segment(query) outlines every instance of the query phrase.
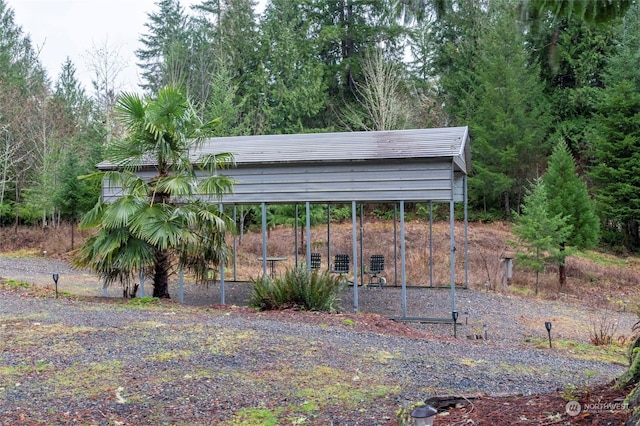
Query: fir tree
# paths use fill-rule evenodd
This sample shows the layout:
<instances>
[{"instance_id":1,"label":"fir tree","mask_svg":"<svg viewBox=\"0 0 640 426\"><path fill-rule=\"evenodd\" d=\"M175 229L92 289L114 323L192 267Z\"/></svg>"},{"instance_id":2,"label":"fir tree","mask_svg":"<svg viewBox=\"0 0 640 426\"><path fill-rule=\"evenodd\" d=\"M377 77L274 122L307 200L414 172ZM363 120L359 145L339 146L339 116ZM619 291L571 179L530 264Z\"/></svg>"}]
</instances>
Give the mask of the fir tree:
<instances>
[{"instance_id":1,"label":"fir tree","mask_svg":"<svg viewBox=\"0 0 640 426\"><path fill-rule=\"evenodd\" d=\"M572 231L560 244L562 250L567 245L580 249L588 249L594 247L599 241L599 221L595 211L595 207L588 194L586 184L576 172L576 165L567 145L562 139L556 146L551 156L549 166L543 178L548 194L550 214L570 217L569 222L572 226ZM561 287L566 283L564 260L567 256L566 251L559 257L559 278Z\"/></svg>"},{"instance_id":2,"label":"fir tree","mask_svg":"<svg viewBox=\"0 0 640 426\"><path fill-rule=\"evenodd\" d=\"M178 83L170 78L169 72L176 71L170 69L172 56L174 61L188 45L186 37L187 18L179 0L160 0L157 4L159 8L158 12L148 14L149 21L144 25L149 31L141 36L140 41L143 47L135 52L139 61L138 65L142 70L143 83L142 88L149 93L157 93L161 86L171 83Z\"/></svg>"},{"instance_id":3,"label":"fir tree","mask_svg":"<svg viewBox=\"0 0 640 426\"><path fill-rule=\"evenodd\" d=\"M542 179L536 179L531 188L525 196L521 214L514 213L516 224L513 229L514 234L518 237L518 248L517 257L522 264L534 270L536 275L535 293L537 296L539 289L539 273L544 270L545 261L556 259L560 256L560 245L572 231L572 226L568 223L571 217L551 213L549 208L548 195Z\"/></svg>"},{"instance_id":4,"label":"fir tree","mask_svg":"<svg viewBox=\"0 0 640 426\"><path fill-rule=\"evenodd\" d=\"M591 145L595 160L589 175L594 180L599 212L606 230L606 242L612 245L621 246L628 250L635 251L640 249L640 174L637 169L640 162L640 122L638 118L640 114L640 70L638 65L640 58L640 6L635 5L625 18L623 25L619 30L618 54L611 58L605 73L606 86L600 93L596 119L594 137Z\"/></svg>"}]
</instances>

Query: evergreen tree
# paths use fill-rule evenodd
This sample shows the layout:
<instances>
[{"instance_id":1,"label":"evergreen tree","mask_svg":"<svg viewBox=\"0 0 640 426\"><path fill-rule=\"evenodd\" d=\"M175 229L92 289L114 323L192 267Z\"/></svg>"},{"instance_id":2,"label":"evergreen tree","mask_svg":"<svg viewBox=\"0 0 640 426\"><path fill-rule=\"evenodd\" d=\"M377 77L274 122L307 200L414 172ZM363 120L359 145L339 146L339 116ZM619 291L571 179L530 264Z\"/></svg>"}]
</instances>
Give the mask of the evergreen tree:
<instances>
[{"instance_id":1,"label":"evergreen tree","mask_svg":"<svg viewBox=\"0 0 640 426\"><path fill-rule=\"evenodd\" d=\"M572 18L577 18L588 23L603 23L624 16L626 12L632 4L632 0L540 0L525 0L521 2L520 8L527 19L537 20L551 15L557 19Z\"/></svg>"},{"instance_id":2,"label":"evergreen tree","mask_svg":"<svg viewBox=\"0 0 640 426\"><path fill-rule=\"evenodd\" d=\"M58 171L57 184L53 193L53 201L59 212L62 219L70 221L72 225L71 230L71 249L74 250L75 240L75 229L77 221L94 206L100 195L100 181L94 178L92 179L86 178L81 180L79 177L90 172L85 162L81 162L77 153L69 150L65 155L61 165Z\"/></svg>"},{"instance_id":3,"label":"evergreen tree","mask_svg":"<svg viewBox=\"0 0 640 426\"><path fill-rule=\"evenodd\" d=\"M320 51L320 56L325 65L324 78L331 97L340 103L353 101L357 83L362 81L360 62L367 50L383 45L387 52L402 56L401 38L407 32L395 19L389 20L392 11L390 3L371 0L346 0L342 1L308 0L303 2L310 29L308 37L318 40Z\"/></svg>"},{"instance_id":4,"label":"evergreen tree","mask_svg":"<svg viewBox=\"0 0 640 426\"><path fill-rule=\"evenodd\" d=\"M298 1L290 0L273 0L267 7L260 27L262 36L260 44L260 56L264 74L259 73L255 75L261 79L253 85L261 88L262 100L260 108L265 120L263 132L268 134L283 133L301 133L314 126L313 119L327 104L327 91L323 76L323 64L319 59L317 42L312 38L306 38L311 28L304 10Z\"/></svg>"},{"instance_id":5,"label":"evergreen tree","mask_svg":"<svg viewBox=\"0 0 640 426\"><path fill-rule=\"evenodd\" d=\"M225 62L227 67L239 90L238 95L242 99L248 95L254 95L251 81L253 73L258 72L260 59L258 54L259 34L256 20L255 7L256 2L252 0L232 0L227 3L220 16L220 20L216 43L219 53L218 59Z\"/></svg>"},{"instance_id":6,"label":"evergreen tree","mask_svg":"<svg viewBox=\"0 0 640 426\"><path fill-rule=\"evenodd\" d=\"M549 150L544 142L550 118L542 87L539 81L539 67L530 63L524 36L514 13L513 2L488 1L484 2L461 2L459 8L446 14L435 26L435 36L444 43L436 53L433 64L441 75L440 84L446 94L445 106L454 124L463 125L468 124L473 136L472 147L475 173L469 180L470 203L476 208L486 211L503 211L506 218L521 203L526 183L538 176Z\"/></svg>"},{"instance_id":7,"label":"evergreen tree","mask_svg":"<svg viewBox=\"0 0 640 426\"><path fill-rule=\"evenodd\" d=\"M591 146L595 158L589 175L594 181L599 212L606 231L604 235L607 243L635 251L640 250L640 174L637 169L640 161L640 71L638 65L640 58L640 7L636 3L625 17L623 26L618 29L618 39L619 53L612 57L606 69L605 77L606 87L601 91L597 108L596 125Z\"/></svg>"},{"instance_id":8,"label":"evergreen tree","mask_svg":"<svg viewBox=\"0 0 640 426\"><path fill-rule=\"evenodd\" d=\"M543 178L548 192L549 210L552 215L560 215L569 217L569 223L572 227L571 233L559 244L564 251L565 245L581 249L588 249L594 247L599 242L599 221L595 211L595 207L588 194L586 184L576 172L576 164L565 142L561 140L554 149L550 159L548 168ZM559 261L559 278L561 286L565 284L566 278L564 263L564 258L568 255L562 252Z\"/></svg>"},{"instance_id":9,"label":"evergreen tree","mask_svg":"<svg viewBox=\"0 0 640 426\"><path fill-rule=\"evenodd\" d=\"M540 38L531 40L532 44L539 47L535 52L533 59L540 63L541 74L553 116L549 140L564 139L573 155L580 171L585 170L591 160L588 142L595 122L594 118L600 90L604 87L604 74L608 58L615 52L614 25L592 25L575 17L565 18L557 28L550 20L545 34ZM555 33L551 61L542 46L547 45L551 32Z\"/></svg>"},{"instance_id":10,"label":"evergreen tree","mask_svg":"<svg viewBox=\"0 0 640 426\"><path fill-rule=\"evenodd\" d=\"M101 126L94 121L92 104L76 76L76 68L68 58L63 65L54 86L55 90L47 104L47 115L51 117L45 144L40 152L42 156L41 166L24 200L42 212L43 222L49 214L54 225L58 218L73 219L67 212L62 212L61 207L67 200L67 196L60 197L59 194L65 184L60 180L63 175L69 178L69 167L73 166L75 173L72 178L76 179L78 175L89 173L101 159L96 153L102 143L102 138L94 131ZM93 204L98 194L96 185L92 186L93 194L89 189L73 191L86 184L79 183L67 195L71 197L86 197L87 204ZM87 210L86 208L76 213L80 214ZM69 158L73 159L69 165ZM60 213L56 219L56 213Z\"/></svg>"},{"instance_id":11,"label":"evergreen tree","mask_svg":"<svg viewBox=\"0 0 640 426\"><path fill-rule=\"evenodd\" d=\"M235 136L249 134L249 129L243 119L242 113L246 99L240 99L237 95L239 88L232 78L226 63L219 63L213 76L210 89L211 93L210 100L207 105L208 109L205 114L205 120L219 119L220 125L213 129L212 136Z\"/></svg>"},{"instance_id":12,"label":"evergreen tree","mask_svg":"<svg viewBox=\"0 0 640 426\"><path fill-rule=\"evenodd\" d=\"M560 255L560 245L570 234L572 227L569 223L569 217L558 214L552 214L549 208L548 195L542 179L536 179L531 187L525 195L521 214L514 212L515 225L512 232L518 237L517 250L517 256L520 263L524 266L533 269L536 275L535 293L537 296L539 289L539 273L543 271L546 261L558 259Z\"/></svg>"},{"instance_id":13,"label":"evergreen tree","mask_svg":"<svg viewBox=\"0 0 640 426\"><path fill-rule=\"evenodd\" d=\"M264 122L262 107L265 100L264 91L266 76L260 55L260 37L256 20L255 0L235 0L229 1L207 0L193 8L198 12L199 28L206 31L206 37L209 42L214 65L209 68L210 75L209 86L209 100L205 109L208 115L222 104L220 96L225 99L226 106L233 106L234 123L223 120L222 127L231 126L231 134L241 134L246 133L259 134L263 132ZM227 89L220 84L228 84Z\"/></svg>"},{"instance_id":14,"label":"evergreen tree","mask_svg":"<svg viewBox=\"0 0 640 426\"><path fill-rule=\"evenodd\" d=\"M183 73L171 67L180 65L182 60L185 56L188 45L186 28L187 24L187 17L179 0L161 0L156 3L160 10L148 14L149 22L145 23L148 32L142 35L139 40L143 46L135 52L139 61L138 65L142 70L143 82L141 86L147 93L157 93L160 87L172 83L180 84L179 78Z\"/></svg>"},{"instance_id":15,"label":"evergreen tree","mask_svg":"<svg viewBox=\"0 0 640 426\"><path fill-rule=\"evenodd\" d=\"M477 42L484 31L490 30L487 26L487 16L488 0L470 1L454 0L443 17L433 23L433 44L438 47L433 53L432 61L433 71L438 79L442 100L449 118L449 125L467 125L470 118L475 112L475 89L480 86L475 79L476 65L480 50Z\"/></svg>"},{"instance_id":16,"label":"evergreen tree","mask_svg":"<svg viewBox=\"0 0 640 426\"><path fill-rule=\"evenodd\" d=\"M22 28L15 23L14 12L4 0L0 0L0 126L0 203L3 213L12 213L15 224L19 224L21 211L29 211L29 219L38 219L37 205L27 206L24 199L25 191L29 192L32 182L36 181L42 169L44 155L49 148L49 133L54 123L54 117L49 116L48 101L50 94L49 82L45 71L38 59L38 53L28 36L24 34Z\"/></svg>"}]
</instances>

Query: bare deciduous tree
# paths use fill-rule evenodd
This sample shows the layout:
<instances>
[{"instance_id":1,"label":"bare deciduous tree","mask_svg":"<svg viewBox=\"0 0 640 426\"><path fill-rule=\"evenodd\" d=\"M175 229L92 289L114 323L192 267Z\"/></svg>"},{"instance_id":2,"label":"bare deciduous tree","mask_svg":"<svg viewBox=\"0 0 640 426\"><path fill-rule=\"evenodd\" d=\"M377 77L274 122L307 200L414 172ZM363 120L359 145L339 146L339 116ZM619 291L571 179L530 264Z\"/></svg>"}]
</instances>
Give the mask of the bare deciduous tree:
<instances>
[{"instance_id":1,"label":"bare deciduous tree","mask_svg":"<svg viewBox=\"0 0 640 426\"><path fill-rule=\"evenodd\" d=\"M357 105L348 105L343 118L346 125L354 130L393 130L406 128L410 120L411 112L403 90L403 72L399 64L387 60L381 50L376 50L367 54L362 64L362 70L364 78L364 83L356 83L356 91Z\"/></svg>"},{"instance_id":2,"label":"bare deciduous tree","mask_svg":"<svg viewBox=\"0 0 640 426\"><path fill-rule=\"evenodd\" d=\"M94 96L96 104L108 131L107 142L115 135L119 134L119 130L115 126L115 122L113 119L113 111L116 99L122 89L122 85L118 80L120 75L127 66L126 62L121 55L121 45L110 45L107 37L102 44L98 45L92 42L92 49L86 52L84 59L88 68L93 73L92 82L94 92Z\"/></svg>"}]
</instances>

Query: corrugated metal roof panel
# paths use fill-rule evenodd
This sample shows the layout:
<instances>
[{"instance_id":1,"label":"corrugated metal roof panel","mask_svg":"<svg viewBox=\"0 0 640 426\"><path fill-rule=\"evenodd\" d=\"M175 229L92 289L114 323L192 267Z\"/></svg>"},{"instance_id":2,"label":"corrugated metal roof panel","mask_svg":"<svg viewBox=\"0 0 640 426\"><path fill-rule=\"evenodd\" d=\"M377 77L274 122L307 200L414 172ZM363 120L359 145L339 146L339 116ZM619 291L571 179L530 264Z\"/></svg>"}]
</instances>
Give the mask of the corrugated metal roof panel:
<instances>
[{"instance_id":1,"label":"corrugated metal roof panel","mask_svg":"<svg viewBox=\"0 0 640 426\"><path fill-rule=\"evenodd\" d=\"M461 171L466 172L470 165L470 155L468 143L468 127L451 127L444 128L359 132L346 132L249 136L211 138L205 141L200 148L192 153L191 157L194 162L203 155L225 152L233 153L237 165L303 162L343 162L392 159L451 158ZM114 165L102 162L98 167L102 169L111 169ZM154 162L150 161L143 166L153 166Z\"/></svg>"},{"instance_id":2,"label":"corrugated metal roof panel","mask_svg":"<svg viewBox=\"0 0 640 426\"><path fill-rule=\"evenodd\" d=\"M307 161L354 161L375 159L421 158L450 157L459 156L464 150L467 127L447 128L386 131L327 133L226 137L208 139L198 151L193 153L194 160L201 155L222 152L233 152L238 165L245 163L273 163Z\"/></svg>"}]
</instances>

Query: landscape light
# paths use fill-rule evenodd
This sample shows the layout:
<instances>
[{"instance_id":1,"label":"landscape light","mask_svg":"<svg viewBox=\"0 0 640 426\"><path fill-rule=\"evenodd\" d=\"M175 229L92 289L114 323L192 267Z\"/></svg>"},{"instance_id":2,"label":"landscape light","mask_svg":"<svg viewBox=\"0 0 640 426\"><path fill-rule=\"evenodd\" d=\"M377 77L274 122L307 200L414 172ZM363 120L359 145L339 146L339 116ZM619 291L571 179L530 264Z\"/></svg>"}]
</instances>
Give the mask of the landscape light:
<instances>
[{"instance_id":1,"label":"landscape light","mask_svg":"<svg viewBox=\"0 0 640 426\"><path fill-rule=\"evenodd\" d=\"M452 311L452 318L454 322L454 338L458 337L457 336L457 327L458 311L454 311L456 310Z\"/></svg>"},{"instance_id":2,"label":"landscape light","mask_svg":"<svg viewBox=\"0 0 640 426\"><path fill-rule=\"evenodd\" d=\"M488 326L485 322L485 324L483 324L484 336L484 337L485 342L488 338Z\"/></svg>"},{"instance_id":3,"label":"landscape light","mask_svg":"<svg viewBox=\"0 0 640 426\"><path fill-rule=\"evenodd\" d=\"M427 405L423 405L414 409L410 414L413 420L415 426L433 426L434 417L437 411L434 407Z\"/></svg>"},{"instance_id":4,"label":"landscape light","mask_svg":"<svg viewBox=\"0 0 640 426\"><path fill-rule=\"evenodd\" d=\"M53 279L55 284L55 290L56 298L58 298L58 283L59 275L58 273L54 273L53 275Z\"/></svg>"},{"instance_id":5,"label":"landscape light","mask_svg":"<svg viewBox=\"0 0 640 426\"><path fill-rule=\"evenodd\" d=\"M548 333L549 343L549 347L552 348L551 336L551 332L552 326L551 322L547 322L549 321L545 322L545 327Z\"/></svg>"}]
</instances>

